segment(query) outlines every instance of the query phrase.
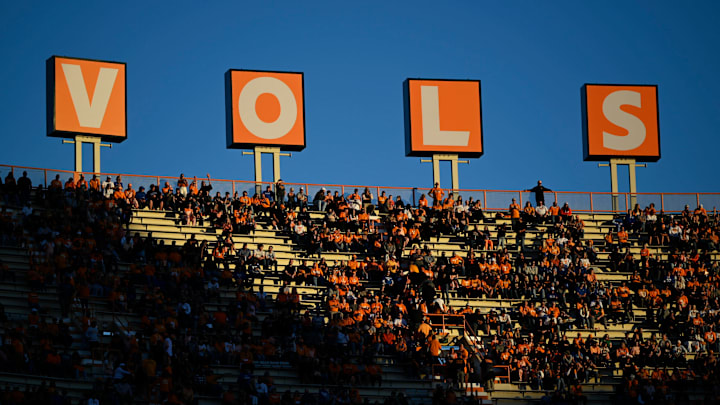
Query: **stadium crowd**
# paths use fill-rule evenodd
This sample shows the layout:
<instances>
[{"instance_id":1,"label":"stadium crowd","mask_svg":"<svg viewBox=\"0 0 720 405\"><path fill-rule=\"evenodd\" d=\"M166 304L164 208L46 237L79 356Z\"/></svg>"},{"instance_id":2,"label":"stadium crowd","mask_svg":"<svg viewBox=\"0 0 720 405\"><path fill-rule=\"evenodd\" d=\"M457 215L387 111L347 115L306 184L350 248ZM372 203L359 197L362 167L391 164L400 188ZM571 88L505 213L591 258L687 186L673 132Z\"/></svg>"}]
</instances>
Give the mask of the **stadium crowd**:
<instances>
[{"instance_id":1,"label":"stadium crowd","mask_svg":"<svg viewBox=\"0 0 720 405\"><path fill-rule=\"evenodd\" d=\"M120 179L54 179L47 189L36 187L24 176L15 181L11 172L2 184L1 244L26 247L31 257L27 319L3 319L3 363L8 371L82 378L86 371L80 354L72 346L71 328L82 330L83 345L101 360L108 379L96 382L108 402L138 398L171 403L192 403L198 395L222 397L225 403L363 403L357 387L383 384L383 368L376 360L388 358L422 378L441 373L452 388L471 382L487 382L490 389L498 370L508 369L509 380L556 393L552 400L584 401L581 383L599 379L601 369L620 367L626 377L618 395L631 402L662 401L671 390L682 392L692 380L703 386L718 386L718 264L709 253L718 250L718 218L701 207L674 216L637 206L607 225L608 233L598 246L584 238L584 223L567 204L545 206L543 197L522 207L513 200L506 212L485 213L480 202L446 193L437 185L413 206L394 196L356 190L346 196L320 189L312 198L279 182L250 197L247 191L212 195L212 182L181 177L176 184L135 189ZM177 210L182 224L221 228L216 244L192 239L181 246L127 232L133 209ZM273 246L237 249L232 236L252 233L262 225L286 235L304 250L305 257L279 269ZM303 383L320 384L321 394L278 392L270 374L255 375L255 362L289 360ZM443 351L444 336L432 321L436 315L462 316L469 329L487 336L475 345L458 345ZM109 339L101 334L93 304L103 301L113 312L135 313L138 323L115 331ZM450 300L483 298L514 300L515 306L504 311L451 307ZM438 255L426 243L442 235L456 237L468 254ZM592 267L607 253L610 269L632 275L617 286L598 279ZM213 367L220 364L238 367L239 378L231 390L224 390ZM56 288L62 318L49 319L40 294ZM283 282L278 294L271 299L256 278L275 277ZM629 322L638 326L614 342L603 330ZM435 391L433 403L456 402L454 389ZM226 288L236 291L230 306L217 305ZM324 252L348 252L348 260L326 261ZM44 387L22 395L29 398L58 394ZM8 387L7 403L30 403ZM651 255L650 246L662 245L668 257ZM408 401L398 393L385 402L402 404ZM3 282L15 275L1 264ZM632 242L643 244L638 256L633 253ZM648 338L642 327L657 331ZM316 291L313 298L297 289ZM645 309L645 314L635 314L634 307Z\"/></svg>"}]
</instances>

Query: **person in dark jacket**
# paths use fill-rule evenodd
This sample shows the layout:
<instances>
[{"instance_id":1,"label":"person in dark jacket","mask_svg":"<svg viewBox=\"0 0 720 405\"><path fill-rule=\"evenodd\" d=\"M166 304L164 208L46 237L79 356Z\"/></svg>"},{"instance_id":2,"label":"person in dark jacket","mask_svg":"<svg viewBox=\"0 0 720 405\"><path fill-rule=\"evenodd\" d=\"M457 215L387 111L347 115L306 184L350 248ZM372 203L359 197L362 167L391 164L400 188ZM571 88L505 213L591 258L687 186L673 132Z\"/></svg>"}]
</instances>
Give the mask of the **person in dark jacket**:
<instances>
[{"instance_id":1,"label":"person in dark jacket","mask_svg":"<svg viewBox=\"0 0 720 405\"><path fill-rule=\"evenodd\" d=\"M535 193L535 196L536 206L540 204L540 202L541 202L545 203L544 194L544 192L548 191L552 191L552 190L543 186L541 180L538 180L537 184L534 188L523 190L527 192L531 192Z\"/></svg>"}]
</instances>

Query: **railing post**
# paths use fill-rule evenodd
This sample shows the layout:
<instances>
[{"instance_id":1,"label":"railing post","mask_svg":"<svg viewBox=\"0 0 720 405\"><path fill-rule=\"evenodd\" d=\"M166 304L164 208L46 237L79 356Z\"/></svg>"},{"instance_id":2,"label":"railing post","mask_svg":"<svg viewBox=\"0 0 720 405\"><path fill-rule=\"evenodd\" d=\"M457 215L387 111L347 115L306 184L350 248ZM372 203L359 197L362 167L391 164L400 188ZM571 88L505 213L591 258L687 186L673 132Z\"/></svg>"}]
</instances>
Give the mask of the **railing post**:
<instances>
[{"instance_id":1,"label":"railing post","mask_svg":"<svg viewBox=\"0 0 720 405\"><path fill-rule=\"evenodd\" d=\"M557 205L558 201L557 196L557 192L553 192L554 196L554 201Z\"/></svg>"},{"instance_id":2,"label":"railing post","mask_svg":"<svg viewBox=\"0 0 720 405\"><path fill-rule=\"evenodd\" d=\"M523 207L523 204L522 191L518 191L519 197L518 199L520 207Z\"/></svg>"},{"instance_id":3,"label":"railing post","mask_svg":"<svg viewBox=\"0 0 720 405\"><path fill-rule=\"evenodd\" d=\"M378 187L376 187L376 198L378 202L379 200L380 192L380 188ZM379 213L379 207L377 207L378 211ZM380 203L376 204L379 205L379 204Z\"/></svg>"},{"instance_id":4,"label":"railing post","mask_svg":"<svg viewBox=\"0 0 720 405\"><path fill-rule=\"evenodd\" d=\"M662 193L660 194L661 200L661 211L664 211L664 194Z\"/></svg>"},{"instance_id":5,"label":"railing post","mask_svg":"<svg viewBox=\"0 0 720 405\"><path fill-rule=\"evenodd\" d=\"M593 196L593 193L591 192L589 193L590 203L590 212L594 214Z\"/></svg>"},{"instance_id":6,"label":"railing post","mask_svg":"<svg viewBox=\"0 0 720 405\"><path fill-rule=\"evenodd\" d=\"M345 186L343 185L341 185L341 194L344 199L345 196Z\"/></svg>"},{"instance_id":7,"label":"railing post","mask_svg":"<svg viewBox=\"0 0 720 405\"><path fill-rule=\"evenodd\" d=\"M235 181L231 181L232 189L233 196L234 196L236 191L235 186Z\"/></svg>"},{"instance_id":8,"label":"railing post","mask_svg":"<svg viewBox=\"0 0 720 405\"><path fill-rule=\"evenodd\" d=\"M624 194L625 198L625 210L623 211L627 211L629 209L628 206L628 194L626 193Z\"/></svg>"},{"instance_id":9,"label":"railing post","mask_svg":"<svg viewBox=\"0 0 720 405\"><path fill-rule=\"evenodd\" d=\"M487 190L483 190L483 209L487 210Z\"/></svg>"},{"instance_id":10,"label":"railing post","mask_svg":"<svg viewBox=\"0 0 720 405\"><path fill-rule=\"evenodd\" d=\"M699 207L700 206L699 193L696 193L696 207Z\"/></svg>"},{"instance_id":11,"label":"railing post","mask_svg":"<svg viewBox=\"0 0 720 405\"><path fill-rule=\"evenodd\" d=\"M417 187L413 187L412 192L413 207L416 207L416 193Z\"/></svg>"},{"instance_id":12,"label":"railing post","mask_svg":"<svg viewBox=\"0 0 720 405\"><path fill-rule=\"evenodd\" d=\"M47 169L43 169L44 177L44 185L47 190L47 184L48 186L47 179Z\"/></svg>"},{"instance_id":13,"label":"railing post","mask_svg":"<svg viewBox=\"0 0 720 405\"><path fill-rule=\"evenodd\" d=\"M160 177L156 177L156 185L159 189L160 187Z\"/></svg>"}]
</instances>

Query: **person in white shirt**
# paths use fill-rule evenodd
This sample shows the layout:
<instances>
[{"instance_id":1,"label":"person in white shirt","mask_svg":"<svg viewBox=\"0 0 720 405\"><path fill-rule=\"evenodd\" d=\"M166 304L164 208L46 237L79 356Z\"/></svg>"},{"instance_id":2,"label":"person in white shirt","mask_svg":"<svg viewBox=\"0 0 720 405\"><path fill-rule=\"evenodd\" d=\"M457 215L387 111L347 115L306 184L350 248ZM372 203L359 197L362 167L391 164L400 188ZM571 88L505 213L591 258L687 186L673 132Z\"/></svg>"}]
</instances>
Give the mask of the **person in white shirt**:
<instances>
[{"instance_id":1,"label":"person in white shirt","mask_svg":"<svg viewBox=\"0 0 720 405\"><path fill-rule=\"evenodd\" d=\"M393 320L393 326L397 328L402 328L404 329L408 327L407 322L407 320L403 318L403 316L402 312L398 312L398 317Z\"/></svg>"},{"instance_id":2,"label":"person in white shirt","mask_svg":"<svg viewBox=\"0 0 720 405\"><path fill-rule=\"evenodd\" d=\"M129 371L125 370L125 363L120 363L118 367L114 370L113 379L116 380L121 380L125 378L125 376L128 376L132 374Z\"/></svg>"},{"instance_id":3,"label":"person in white shirt","mask_svg":"<svg viewBox=\"0 0 720 405\"><path fill-rule=\"evenodd\" d=\"M545 222L547 216L548 210L547 206L543 205L545 204L541 200L535 209L536 219L537 223L541 224Z\"/></svg>"},{"instance_id":4,"label":"person in white shirt","mask_svg":"<svg viewBox=\"0 0 720 405\"><path fill-rule=\"evenodd\" d=\"M677 222L673 222L668 231L668 234L672 244L677 243L677 242L680 238L682 234L682 227L679 226Z\"/></svg>"},{"instance_id":5,"label":"person in white shirt","mask_svg":"<svg viewBox=\"0 0 720 405\"><path fill-rule=\"evenodd\" d=\"M307 231L307 228L304 223L299 221L294 225L293 232L293 238L295 243L299 245L300 241Z\"/></svg>"},{"instance_id":6,"label":"person in white shirt","mask_svg":"<svg viewBox=\"0 0 720 405\"><path fill-rule=\"evenodd\" d=\"M353 197L352 199L348 198L348 206L353 212L360 211L361 207L361 200ZM352 195L356 195L358 194L354 194Z\"/></svg>"},{"instance_id":7,"label":"person in white shirt","mask_svg":"<svg viewBox=\"0 0 720 405\"><path fill-rule=\"evenodd\" d=\"M212 280L208 281L208 292L213 293L218 293L216 292L220 289L220 285L217 278L213 278Z\"/></svg>"},{"instance_id":8,"label":"person in white shirt","mask_svg":"<svg viewBox=\"0 0 720 405\"><path fill-rule=\"evenodd\" d=\"M113 183L106 184L108 185L103 186L103 194L104 198L108 199L112 197L114 193L114 188L112 184Z\"/></svg>"},{"instance_id":9,"label":"person in white shirt","mask_svg":"<svg viewBox=\"0 0 720 405\"><path fill-rule=\"evenodd\" d=\"M91 348L96 346L98 344L99 340L99 332L95 322L94 322L86 329L85 336L85 337L87 341Z\"/></svg>"},{"instance_id":10,"label":"person in white shirt","mask_svg":"<svg viewBox=\"0 0 720 405\"><path fill-rule=\"evenodd\" d=\"M508 330L512 328L511 318L509 314L507 314L507 312L503 310L500 315L499 315L497 320L498 322L499 332L502 334L506 330Z\"/></svg>"},{"instance_id":11,"label":"person in white shirt","mask_svg":"<svg viewBox=\"0 0 720 405\"><path fill-rule=\"evenodd\" d=\"M173 343L170 337L166 337L164 341L164 347L166 352L168 356L172 358L173 354Z\"/></svg>"},{"instance_id":12,"label":"person in white shirt","mask_svg":"<svg viewBox=\"0 0 720 405\"><path fill-rule=\"evenodd\" d=\"M24 217L26 217L31 216L33 213L33 209L31 206L30 202L28 202L24 208L23 206L22 213Z\"/></svg>"},{"instance_id":13,"label":"person in white shirt","mask_svg":"<svg viewBox=\"0 0 720 405\"><path fill-rule=\"evenodd\" d=\"M191 305L187 302L180 304L180 308L185 315L188 316L191 314Z\"/></svg>"},{"instance_id":14,"label":"person in white shirt","mask_svg":"<svg viewBox=\"0 0 720 405\"><path fill-rule=\"evenodd\" d=\"M259 263L264 264L265 258L266 260L266 253L268 253L264 250L264 246L263 244L259 244L257 249L254 252L254 258L258 264Z\"/></svg>"},{"instance_id":15,"label":"person in white shirt","mask_svg":"<svg viewBox=\"0 0 720 405\"><path fill-rule=\"evenodd\" d=\"M263 261L263 266L266 270L270 269L271 266L276 273L277 271L277 264L276 255L274 251L274 247L270 246L268 250L265 254L265 257Z\"/></svg>"},{"instance_id":16,"label":"person in white shirt","mask_svg":"<svg viewBox=\"0 0 720 405\"><path fill-rule=\"evenodd\" d=\"M556 242L558 246L562 249L564 246L569 240L567 237L567 235L563 233L557 240Z\"/></svg>"},{"instance_id":17,"label":"person in white shirt","mask_svg":"<svg viewBox=\"0 0 720 405\"><path fill-rule=\"evenodd\" d=\"M457 213L469 212L469 206L467 202L463 200L461 196L458 196L456 205L454 207L454 211Z\"/></svg>"},{"instance_id":18,"label":"person in white shirt","mask_svg":"<svg viewBox=\"0 0 720 405\"><path fill-rule=\"evenodd\" d=\"M266 398L268 395L268 388L266 384L262 381L257 381L256 384L256 391L259 397L262 398Z\"/></svg>"},{"instance_id":19,"label":"person in white shirt","mask_svg":"<svg viewBox=\"0 0 720 405\"><path fill-rule=\"evenodd\" d=\"M102 184L102 189L105 190L107 189L108 185L109 185L111 189L114 189L115 185L112 181L111 179L112 178L108 176L106 180Z\"/></svg>"}]
</instances>

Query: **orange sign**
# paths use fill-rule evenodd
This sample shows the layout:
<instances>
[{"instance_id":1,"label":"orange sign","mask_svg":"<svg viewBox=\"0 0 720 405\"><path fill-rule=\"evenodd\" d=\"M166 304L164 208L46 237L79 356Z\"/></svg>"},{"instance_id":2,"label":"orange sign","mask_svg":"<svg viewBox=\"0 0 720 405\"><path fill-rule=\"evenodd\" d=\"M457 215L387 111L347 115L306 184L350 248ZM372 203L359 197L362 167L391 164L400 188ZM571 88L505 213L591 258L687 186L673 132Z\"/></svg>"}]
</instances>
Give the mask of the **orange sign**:
<instances>
[{"instance_id":1,"label":"orange sign","mask_svg":"<svg viewBox=\"0 0 720 405\"><path fill-rule=\"evenodd\" d=\"M641 161L657 161L660 157L660 146L658 104L657 85L621 85L587 84L582 89L583 115L583 131L584 160L608 160L612 158L634 158Z\"/></svg>"},{"instance_id":2,"label":"orange sign","mask_svg":"<svg viewBox=\"0 0 720 405\"><path fill-rule=\"evenodd\" d=\"M77 134L86 135L96 135L107 141L123 142L127 137L126 102L126 64L122 63L53 56L47 60L47 128L49 136L72 137Z\"/></svg>"},{"instance_id":3,"label":"orange sign","mask_svg":"<svg viewBox=\"0 0 720 405\"><path fill-rule=\"evenodd\" d=\"M304 94L303 73L236 70L229 70L226 74L226 102L227 148L251 148L255 146L278 146L282 149L298 151L305 148Z\"/></svg>"},{"instance_id":4,"label":"orange sign","mask_svg":"<svg viewBox=\"0 0 720 405\"><path fill-rule=\"evenodd\" d=\"M456 154L467 157L480 157L483 153L482 122L480 81L470 80L441 80L407 79L404 86L405 106L406 156L429 156L436 153Z\"/></svg>"}]
</instances>

